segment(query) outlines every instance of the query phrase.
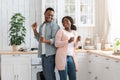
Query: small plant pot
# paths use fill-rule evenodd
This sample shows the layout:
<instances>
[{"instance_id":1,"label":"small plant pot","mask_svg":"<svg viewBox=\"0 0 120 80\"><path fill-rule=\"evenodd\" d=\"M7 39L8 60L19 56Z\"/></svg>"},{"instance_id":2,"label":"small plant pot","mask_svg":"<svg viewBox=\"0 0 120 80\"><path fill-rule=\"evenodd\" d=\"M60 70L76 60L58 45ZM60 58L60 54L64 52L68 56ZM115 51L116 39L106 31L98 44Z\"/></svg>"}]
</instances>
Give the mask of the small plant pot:
<instances>
[{"instance_id":1,"label":"small plant pot","mask_svg":"<svg viewBox=\"0 0 120 80\"><path fill-rule=\"evenodd\" d=\"M18 49L17 45L12 45L12 50L14 51L18 51Z\"/></svg>"}]
</instances>

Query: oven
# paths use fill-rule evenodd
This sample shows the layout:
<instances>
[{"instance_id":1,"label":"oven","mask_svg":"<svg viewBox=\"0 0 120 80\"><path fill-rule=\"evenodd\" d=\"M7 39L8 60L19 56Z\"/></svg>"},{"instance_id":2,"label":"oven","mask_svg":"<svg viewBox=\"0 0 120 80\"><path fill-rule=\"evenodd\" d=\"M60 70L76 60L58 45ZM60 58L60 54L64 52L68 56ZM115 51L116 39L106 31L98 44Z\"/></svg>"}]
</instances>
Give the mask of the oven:
<instances>
[{"instance_id":1,"label":"oven","mask_svg":"<svg viewBox=\"0 0 120 80\"><path fill-rule=\"evenodd\" d=\"M32 76L31 74L32 78L32 80L41 80L40 76L40 72L42 72L42 65L41 58L39 58L38 59L37 54L32 54L32 62L31 67L32 71L31 69Z\"/></svg>"}]
</instances>

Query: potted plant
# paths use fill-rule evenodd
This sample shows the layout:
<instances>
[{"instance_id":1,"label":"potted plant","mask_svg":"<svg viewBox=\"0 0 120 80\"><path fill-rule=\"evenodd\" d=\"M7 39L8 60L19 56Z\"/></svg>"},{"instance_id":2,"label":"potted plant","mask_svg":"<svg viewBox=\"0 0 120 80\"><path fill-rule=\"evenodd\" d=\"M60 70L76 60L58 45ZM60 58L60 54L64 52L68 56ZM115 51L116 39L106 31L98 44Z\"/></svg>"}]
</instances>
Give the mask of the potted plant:
<instances>
[{"instance_id":1,"label":"potted plant","mask_svg":"<svg viewBox=\"0 0 120 80\"><path fill-rule=\"evenodd\" d=\"M115 41L113 48L114 52L114 54L118 53L117 54L119 53L120 55L120 39L118 38L116 38Z\"/></svg>"},{"instance_id":2,"label":"potted plant","mask_svg":"<svg viewBox=\"0 0 120 80\"><path fill-rule=\"evenodd\" d=\"M25 17L20 14L22 13L16 13L11 17L10 26L11 24L9 31L10 32L9 35L10 41L9 45L13 46L13 50L13 51L17 50L15 49L14 48L15 47L22 44L23 43L25 43L24 39L26 35L26 29L24 25L25 19Z\"/></svg>"}]
</instances>

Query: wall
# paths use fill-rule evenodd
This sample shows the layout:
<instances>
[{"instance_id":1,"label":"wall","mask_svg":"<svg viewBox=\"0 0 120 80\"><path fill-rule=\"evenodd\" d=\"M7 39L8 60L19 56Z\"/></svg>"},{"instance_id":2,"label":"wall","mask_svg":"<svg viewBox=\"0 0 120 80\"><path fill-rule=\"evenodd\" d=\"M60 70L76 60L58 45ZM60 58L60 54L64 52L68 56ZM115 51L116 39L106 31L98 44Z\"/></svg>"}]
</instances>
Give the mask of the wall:
<instances>
[{"instance_id":1,"label":"wall","mask_svg":"<svg viewBox=\"0 0 120 80\"><path fill-rule=\"evenodd\" d=\"M10 26L9 22L12 15L17 12L20 12L26 17L25 26L27 28L27 32L25 40L26 43L21 45L21 46L25 46L30 48L33 47L37 47L37 42L34 38L34 37L31 26L34 21L35 23L35 20L38 24L39 26L41 23L41 17L43 16L41 6L40 3L41 5L41 0L0 0L0 50L10 50L11 48L11 46L9 46L9 36L8 38L9 32L9 26ZM78 28L77 32L78 30L79 35L81 35L82 39L82 44L84 44L85 39L87 36L91 36L93 41L94 41L94 38L96 34L99 34L101 36L103 24L103 20L102 20L104 16L103 10L104 8L104 0L94 0L97 2L95 3L96 7L95 11L96 17L96 21L95 26L91 27L78 27Z\"/></svg>"},{"instance_id":2,"label":"wall","mask_svg":"<svg viewBox=\"0 0 120 80\"><path fill-rule=\"evenodd\" d=\"M9 36L8 38L9 33L9 29L10 25L9 22L11 17L14 13L21 12L23 16L25 16L26 17L25 26L27 28L27 32L25 40L26 43L22 45L22 46L26 45L24 46L31 47L36 47L37 45L37 43L35 39L34 38L33 33L31 28L31 24L36 21L38 24L39 25L40 25L41 19L41 9L40 11L41 5L40 7L41 2L40 1L42 0L0 0L0 50L7 50L12 48L9 45Z\"/></svg>"}]
</instances>

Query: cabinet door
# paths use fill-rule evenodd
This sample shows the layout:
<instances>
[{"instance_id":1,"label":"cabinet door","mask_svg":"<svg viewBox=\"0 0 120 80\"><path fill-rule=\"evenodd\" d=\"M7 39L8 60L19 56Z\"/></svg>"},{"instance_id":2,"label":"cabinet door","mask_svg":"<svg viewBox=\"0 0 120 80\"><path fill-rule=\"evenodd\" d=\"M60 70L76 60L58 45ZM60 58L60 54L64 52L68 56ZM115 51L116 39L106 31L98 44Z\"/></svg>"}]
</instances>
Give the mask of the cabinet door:
<instances>
[{"instance_id":1,"label":"cabinet door","mask_svg":"<svg viewBox=\"0 0 120 80\"><path fill-rule=\"evenodd\" d=\"M119 73L120 75L120 70L119 72L120 66L120 61L112 60L114 59L105 58L105 64L103 72L104 73L100 75L101 80L119 80L120 78Z\"/></svg>"},{"instance_id":2,"label":"cabinet door","mask_svg":"<svg viewBox=\"0 0 120 80\"><path fill-rule=\"evenodd\" d=\"M111 66L112 66L112 69L111 69L113 80L119 80L120 78L119 73L120 75L120 60L113 60L113 62Z\"/></svg>"},{"instance_id":3,"label":"cabinet door","mask_svg":"<svg viewBox=\"0 0 120 80\"><path fill-rule=\"evenodd\" d=\"M120 76L119 77L120 72L119 69L120 69L119 65L120 67L120 62L118 61L116 61L112 59L97 55L93 54L92 53L89 57L89 80L119 80Z\"/></svg>"},{"instance_id":4,"label":"cabinet door","mask_svg":"<svg viewBox=\"0 0 120 80\"><path fill-rule=\"evenodd\" d=\"M21 56L17 58L19 60L15 62L18 62L16 63L15 64L16 68L15 71L17 72L16 76L17 74L17 79L20 80L31 80L31 61L29 57L25 56Z\"/></svg>"},{"instance_id":5,"label":"cabinet door","mask_svg":"<svg viewBox=\"0 0 120 80\"><path fill-rule=\"evenodd\" d=\"M78 4L80 6L79 9L81 11L77 12L80 13L77 15L81 16L77 19L80 19L78 21L78 25L80 25L84 27L85 26L94 26L95 24L95 0L77 0L79 1Z\"/></svg>"},{"instance_id":6,"label":"cabinet door","mask_svg":"<svg viewBox=\"0 0 120 80\"><path fill-rule=\"evenodd\" d=\"M88 57L87 53L77 53L77 57L78 61L79 71L77 73L77 80L88 80L88 76L87 78L88 74Z\"/></svg>"},{"instance_id":7,"label":"cabinet door","mask_svg":"<svg viewBox=\"0 0 120 80\"><path fill-rule=\"evenodd\" d=\"M104 60L104 64L103 65L101 74L99 76L99 80L114 80L113 77L112 73L113 74L112 68L113 62L113 60L108 58L107 58L102 59Z\"/></svg>"},{"instance_id":8,"label":"cabinet door","mask_svg":"<svg viewBox=\"0 0 120 80\"><path fill-rule=\"evenodd\" d=\"M60 25L60 27L62 26L61 21L64 16L71 16L73 18L75 25L79 27L83 27L88 26L86 27L91 26L89 27L95 26L95 0L42 0L42 5L41 3L42 7L42 14L44 14L44 10L48 7L50 7L54 8L55 12L54 20ZM44 17L43 15L42 18L42 22L44 18Z\"/></svg>"},{"instance_id":9,"label":"cabinet door","mask_svg":"<svg viewBox=\"0 0 120 80\"><path fill-rule=\"evenodd\" d=\"M12 56L5 55L1 55L1 79L4 80L15 80L16 76L15 74L14 67L15 67L14 64ZM7 76L7 77L6 78L6 76Z\"/></svg>"},{"instance_id":10,"label":"cabinet door","mask_svg":"<svg viewBox=\"0 0 120 80\"><path fill-rule=\"evenodd\" d=\"M14 71L14 65L12 64L1 64L1 80L15 80L16 77ZM7 77L6 78L6 76L7 76Z\"/></svg>"},{"instance_id":11,"label":"cabinet door","mask_svg":"<svg viewBox=\"0 0 120 80\"><path fill-rule=\"evenodd\" d=\"M100 75L105 73L102 73L105 71L103 71L105 63L104 58L104 57L98 55L92 54L90 54L89 57L89 72L88 70L89 76L89 80L105 80L103 79L99 79L101 78Z\"/></svg>"},{"instance_id":12,"label":"cabinet door","mask_svg":"<svg viewBox=\"0 0 120 80\"><path fill-rule=\"evenodd\" d=\"M31 80L31 60L29 56L25 56L21 55L23 56L19 55L2 55L1 58L1 67L2 71L1 69L2 80Z\"/></svg>"},{"instance_id":13,"label":"cabinet door","mask_svg":"<svg viewBox=\"0 0 120 80\"><path fill-rule=\"evenodd\" d=\"M98 69L97 66L98 65L97 62L97 56L96 56L93 54L89 54L89 62L88 60L89 64L88 72L89 74L89 80L94 80L95 77L96 79L97 74L96 74Z\"/></svg>"}]
</instances>

